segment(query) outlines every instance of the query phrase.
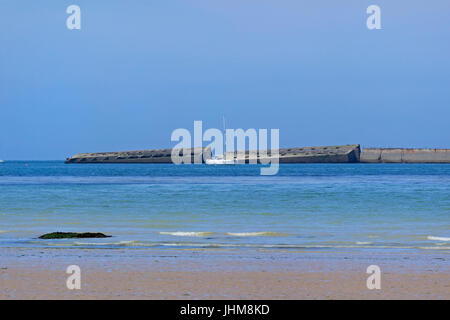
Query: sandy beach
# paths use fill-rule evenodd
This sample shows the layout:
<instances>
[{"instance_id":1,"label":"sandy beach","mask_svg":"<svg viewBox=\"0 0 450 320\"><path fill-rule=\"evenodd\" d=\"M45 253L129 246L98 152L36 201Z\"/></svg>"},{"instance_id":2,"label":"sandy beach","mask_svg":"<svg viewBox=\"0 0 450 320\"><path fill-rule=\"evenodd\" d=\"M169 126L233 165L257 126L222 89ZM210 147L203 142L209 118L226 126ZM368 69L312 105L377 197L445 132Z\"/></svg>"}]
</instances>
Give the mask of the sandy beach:
<instances>
[{"instance_id":1,"label":"sandy beach","mask_svg":"<svg viewBox=\"0 0 450 320\"><path fill-rule=\"evenodd\" d=\"M16 250L3 249L0 274L0 299L450 299L450 271L448 254L406 254L402 253L382 254L346 252L324 254L320 252L251 252L215 251L145 250L134 252L132 260L126 250L60 249L30 249ZM381 290L368 290L366 284L367 276L366 267L376 262L382 270ZM69 290L66 286L66 267L73 264L81 267L81 290Z\"/></svg>"}]
</instances>

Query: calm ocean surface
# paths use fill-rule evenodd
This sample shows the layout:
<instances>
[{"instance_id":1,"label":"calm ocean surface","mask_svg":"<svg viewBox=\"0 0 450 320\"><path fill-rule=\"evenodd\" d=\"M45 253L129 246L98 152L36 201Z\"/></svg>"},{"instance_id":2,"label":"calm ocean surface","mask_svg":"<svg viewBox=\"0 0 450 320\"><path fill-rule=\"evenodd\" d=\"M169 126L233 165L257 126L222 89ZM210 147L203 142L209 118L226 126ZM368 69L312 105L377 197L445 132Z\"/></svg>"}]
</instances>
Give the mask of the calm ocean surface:
<instances>
[{"instance_id":1,"label":"calm ocean surface","mask_svg":"<svg viewBox=\"0 0 450 320\"><path fill-rule=\"evenodd\" d=\"M261 176L257 165L217 166L198 165L82 164L65 164L59 161L45 162L11 162L0 163L0 247L22 247L155 248L255 248L323 250L404 250L450 252L450 165L392 164L315 164L281 165L278 176ZM38 240L39 235L53 231L103 232L114 237L103 239Z\"/></svg>"}]
</instances>

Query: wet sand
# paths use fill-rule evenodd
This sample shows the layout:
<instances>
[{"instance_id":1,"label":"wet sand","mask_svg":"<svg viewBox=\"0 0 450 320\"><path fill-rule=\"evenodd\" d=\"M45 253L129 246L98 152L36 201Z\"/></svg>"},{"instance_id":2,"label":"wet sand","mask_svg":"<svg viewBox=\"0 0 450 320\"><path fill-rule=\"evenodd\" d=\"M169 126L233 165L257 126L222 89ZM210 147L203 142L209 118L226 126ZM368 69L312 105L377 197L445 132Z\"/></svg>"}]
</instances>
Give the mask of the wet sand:
<instances>
[{"instance_id":1,"label":"wet sand","mask_svg":"<svg viewBox=\"0 0 450 320\"><path fill-rule=\"evenodd\" d=\"M0 274L0 299L450 299L450 261L447 253L414 254L410 253L312 252L253 251L163 250L65 249L15 249L1 249ZM66 286L66 267L73 264L79 265L81 269L81 290L69 290ZM372 263L381 267L381 290L369 290L366 285L367 276L366 269Z\"/></svg>"}]
</instances>

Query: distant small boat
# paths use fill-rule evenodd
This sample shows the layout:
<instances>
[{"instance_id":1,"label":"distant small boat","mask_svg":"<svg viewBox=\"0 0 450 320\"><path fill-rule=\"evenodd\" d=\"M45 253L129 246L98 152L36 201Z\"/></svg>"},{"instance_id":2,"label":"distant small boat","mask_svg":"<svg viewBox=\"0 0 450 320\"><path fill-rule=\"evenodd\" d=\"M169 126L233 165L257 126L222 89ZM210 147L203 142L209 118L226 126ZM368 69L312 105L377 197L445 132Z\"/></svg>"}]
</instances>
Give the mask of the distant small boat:
<instances>
[{"instance_id":1,"label":"distant small boat","mask_svg":"<svg viewBox=\"0 0 450 320\"><path fill-rule=\"evenodd\" d=\"M5 161L4 160L0 160L0 163L4 163Z\"/></svg>"},{"instance_id":2,"label":"distant small boat","mask_svg":"<svg viewBox=\"0 0 450 320\"><path fill-rule=\"evenodd\" d=\"M208 158L205 162L205 163L209 165L229 165L236 164L238 163L236 159L224 159L223 156L217 156L209 160Z\"/></svg>"},{"instance_id":3,"label":"distant small boat","mask_svg":"<svg viewBox=\"0 0 450 320\"><path fill-rule=\"evenodd\" d=\"M210 159L206 159L205 162L208 165L231 165L236 164L238 163L237 159L228 159L224 158L224 155L217 155ZM225 117L223 117L223 132L224 138L226 134ZM225 151L226 149L226 139L225 141Z\"/></svg>"}]
</instances>

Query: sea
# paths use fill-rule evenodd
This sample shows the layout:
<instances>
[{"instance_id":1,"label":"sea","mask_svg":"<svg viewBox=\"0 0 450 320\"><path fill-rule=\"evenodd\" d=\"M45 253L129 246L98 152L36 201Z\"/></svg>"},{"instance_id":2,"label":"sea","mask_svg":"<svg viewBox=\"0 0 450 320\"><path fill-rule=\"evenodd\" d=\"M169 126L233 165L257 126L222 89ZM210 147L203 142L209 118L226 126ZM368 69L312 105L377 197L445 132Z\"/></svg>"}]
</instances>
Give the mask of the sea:
<instances>
[{"instance_id":1,"label":"sea","mask_svg":"<svg viewBox=\"0 0 450 320\"><path fill-rule=\"evenodd\" d=\"M6 161L0 164L0 247L15 248L102 248L126 250L140 248L219 249L254 250L264 249L281 250L348 250L386 252L404 251L450 253L450 164L282 164L276 176L260 176L260 165L224 165L122 164L66 164L61 161ZM40 235L56 231L65 232L103 232L111 238L41 240Z\"/></svg>"}]
</instances>

